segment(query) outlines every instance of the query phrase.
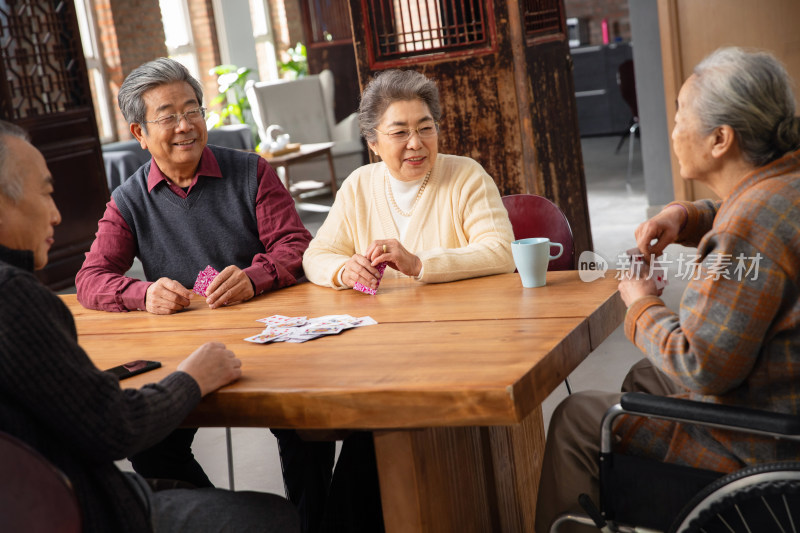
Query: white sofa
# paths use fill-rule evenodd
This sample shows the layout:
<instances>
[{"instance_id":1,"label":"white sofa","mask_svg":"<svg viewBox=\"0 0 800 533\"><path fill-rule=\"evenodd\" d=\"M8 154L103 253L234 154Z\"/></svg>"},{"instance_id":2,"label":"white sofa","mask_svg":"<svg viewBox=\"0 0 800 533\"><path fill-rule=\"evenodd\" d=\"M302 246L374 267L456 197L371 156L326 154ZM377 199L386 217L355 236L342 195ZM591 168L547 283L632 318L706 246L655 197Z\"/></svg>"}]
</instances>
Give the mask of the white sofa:
<instances>
[{"instance_id":1,"label":"white sofa","mask_svg":"<svg viewBox=\"0 0 800 533\"><path fill-rule=\"evenodd\" d=\"M361 141L355 112L336 124L334 116L334 96L333 75L328 69L319 74L288 81L284 80L269 82L251 82L246 89L247 95L261 140L266 141L266 130L272 125L278 125L289 134L291 142L308 143L335 142L332 151L336 176L341 181L354 170L364 164L364 146ZM292 181L309 180L328 182L330 174L326 158L322 156L317 160L292 165L291 170Z\"/></svg>"}]
</instances>

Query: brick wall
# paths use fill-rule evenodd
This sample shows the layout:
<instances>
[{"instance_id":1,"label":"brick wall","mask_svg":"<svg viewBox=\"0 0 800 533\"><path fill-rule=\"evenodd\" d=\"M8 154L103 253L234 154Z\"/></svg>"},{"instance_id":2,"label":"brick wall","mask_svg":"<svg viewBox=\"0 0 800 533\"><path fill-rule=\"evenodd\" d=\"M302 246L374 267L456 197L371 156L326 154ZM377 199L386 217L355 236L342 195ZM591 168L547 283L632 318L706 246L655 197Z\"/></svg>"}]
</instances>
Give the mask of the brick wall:
<instances>
[{"instance_id":1,"label":"brick wall","mask_svg":"<svg viewBox=\"0 0 800 533\"><path fill-rule=\"evenodd\" d=\"M93 0L101 52L109 80L110 92L114 102L115 118L115 129L120 140L130 139L129 126L115 105L119 87L125 78L133 69L146 62L167 55L162 19L158 0ZM206 105L217 93L216 76L210 75L209 70L221 62L211 0L187 0L199 69Z\"/></svg>"},{"instance_id":2,"label":"brick wall","mask_svg":"<svg viewBox=\"0 0 800 533\"><path fill-rule=\"evenodd\" d=\"M188 0L187 4L189 11L197 57L198 67L204 92L204 102L206 106L218 93L216 77L209 74L209 70L218 65L221 61L211 0Z\"/></svg>"},{"instance_id":3,"label":"brick wall","mask_svg":"<svg viewBox=\"0 0 800 533\"><path fill-rule=\"evenodd\" d=\"M166 55L165 39L158 0L94 0L95 14L98 27L101 52L109 79L111 97L114 103L115 117L115 129L120 140L126 140L131 138L129 127L116 106L116 100L119 88L125 77L136 67L147 61Z\"/></svg>"},{"instance_id":4,"label":"brick wall","mask_svg":"<svg viewBox=\"0 0 800 533\"><path fill-rule=\"evenodd\" d=\"M278 60L279 61L289 58L283 56L283 52L295 46L298 41L307 44L304 32L300 4L300 0L274 0L269 3L271 22L275 40L275 49Z\"/></svg>"},{"instance_id":5,"label":"brick wall","mask_svg":"<svg viewBox=\"0 0 800 533\"><path fill-rule=\"evenodd\" d=\"M628 0L564 0L566 17L588 18L588 23L590 38L589 44L594 45L602 44L602 21L605 17L608 21L610 42L614 42L615 38L619 37L624 41L629 41L631 37L630 24L628 6Z\"/></svg>"}]
</instances>

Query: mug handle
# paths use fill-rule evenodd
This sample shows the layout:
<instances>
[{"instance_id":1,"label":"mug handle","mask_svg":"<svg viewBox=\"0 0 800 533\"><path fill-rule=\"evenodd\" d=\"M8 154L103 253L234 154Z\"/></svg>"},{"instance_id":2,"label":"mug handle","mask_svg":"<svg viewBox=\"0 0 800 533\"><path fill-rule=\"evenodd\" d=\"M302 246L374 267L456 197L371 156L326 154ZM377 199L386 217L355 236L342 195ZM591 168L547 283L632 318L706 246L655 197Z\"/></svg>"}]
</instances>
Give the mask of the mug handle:
<instances>
[{"instance_id":1,"label":"mug handle","mask_svg":"<svg viewBox=\"0 0 800 533\"><path fill-rule=\"evenodd\" d=\"M558 254L554 256L552 255L549 256L549 260L551 260L558 259L563 253L563 245L559 243L555 242L550 242L550 246L557 246L559 249Z\"/></svg>"}]
</instances>

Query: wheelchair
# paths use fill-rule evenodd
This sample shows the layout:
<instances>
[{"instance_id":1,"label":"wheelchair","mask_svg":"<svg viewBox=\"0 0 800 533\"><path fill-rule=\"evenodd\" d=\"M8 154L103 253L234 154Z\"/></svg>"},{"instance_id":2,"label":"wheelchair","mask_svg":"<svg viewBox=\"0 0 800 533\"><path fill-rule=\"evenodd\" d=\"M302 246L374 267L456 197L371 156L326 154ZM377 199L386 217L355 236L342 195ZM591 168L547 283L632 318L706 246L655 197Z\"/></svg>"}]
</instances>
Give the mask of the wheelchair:
<instances>
[{"instance_id":1,"label":"wheelchair","mask_svg":"<svg viewBox=\"0 0 800 533\"><path fill-rule=\"evenodd\" d=\"M550 533L557 533L562 523L573 522L596 527L604 532L633 533L667 532L672 533L763 533L780 532L787 533L800 531L800 461L775 462L749 466L730 474L726 474L619 454L612 452L612 426L616 417L623 414L656 418L768 436L800 442L800 417L790 415L652 395L635 392L623 394L621 402L608 410L602 421L600 463L600 511L585 494L579 500L587 515L561 514L551 526Z\"/></svg>"}]
</instances>

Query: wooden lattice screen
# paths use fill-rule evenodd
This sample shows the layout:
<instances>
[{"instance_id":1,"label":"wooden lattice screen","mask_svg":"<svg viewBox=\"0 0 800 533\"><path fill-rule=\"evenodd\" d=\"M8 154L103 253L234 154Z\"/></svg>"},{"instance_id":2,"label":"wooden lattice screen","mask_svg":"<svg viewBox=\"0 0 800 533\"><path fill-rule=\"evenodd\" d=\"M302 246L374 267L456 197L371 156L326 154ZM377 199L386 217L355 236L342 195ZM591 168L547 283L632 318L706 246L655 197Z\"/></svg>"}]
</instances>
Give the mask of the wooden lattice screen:
<instances>
[{"instance_id":1,"label":"wooden lattice screen","mask_svg":"<svg viewBox=\"0 0 800 533\"><path fill-rule=\"evenodd\" d=\"M563 3L558 0L525 0L524 21L525 33L528 38L539 38L558 35L562 36L566 33L564 15L562 11Z\"/></svg>"},{"instance_id":2,"label":"wooden lattice screen","mask_svg":"<svg viewBox=\"0 0 800 533\"><path fill-rule=\"evenodd\" d=\"M64 22L74 18L72 2L32 1L0 2L0 46L2 50L2 61L0 65L0 74L5 82L0 91L0 108L7 119L16 120L66 111L84 106L91 106L91 94L86 81L86 75L80 69L78 59L82 53L79 35L71 33L75 25Z\"/></svg>"},{"instance_id":3,"label":"wooden lattice screen","mask_svg":"<svg viewBox=\"0 0 800 533\"><path fill-rule=\"evenodd\" d=\"M365 24L372 36L368 44L371 66L377 68L416 62L415 60L429 60L432 54L449 56L469 53L492 52L495 45L493 10L491 0L362 0Z\"/></svg>"}]
</instances>

